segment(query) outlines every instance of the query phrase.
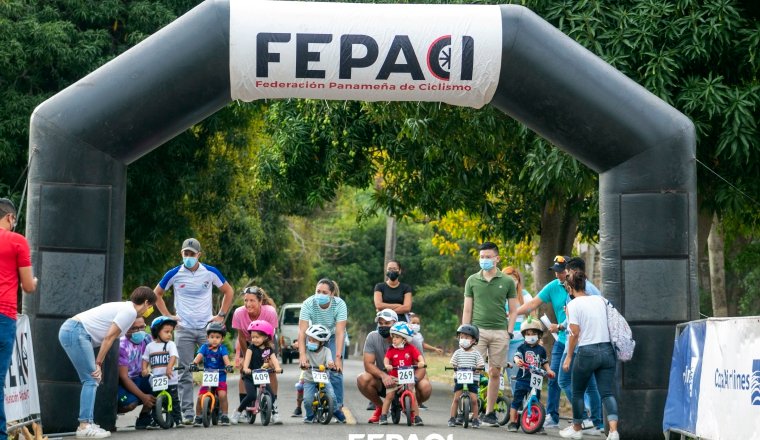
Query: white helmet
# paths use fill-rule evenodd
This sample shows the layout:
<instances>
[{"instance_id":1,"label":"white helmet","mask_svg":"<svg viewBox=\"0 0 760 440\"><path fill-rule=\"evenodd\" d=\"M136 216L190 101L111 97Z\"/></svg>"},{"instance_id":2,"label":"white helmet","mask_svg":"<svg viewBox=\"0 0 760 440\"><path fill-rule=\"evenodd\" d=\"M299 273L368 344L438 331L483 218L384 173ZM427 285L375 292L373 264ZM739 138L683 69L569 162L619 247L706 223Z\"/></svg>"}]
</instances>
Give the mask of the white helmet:
<instances>
[{"instance_id":1,"label":"white helmet","mask_svg":"<svg viewBox=\"0 0 760 440\"><path fill-rule=\"evenodd\" d=\"M323 325L319 324L313 324L306 329L306 335L315 339L319 341L324 342L328 341L331 335L330 330Z\"/></svg>"},{"instance_id":2,"label":"white helmet","mask_svg":"<svg viewBox=\"0 0 760 440\"><path fill-rule=\"evenodd\" d=\"M401 321L396 323L392 326L390 331L391 335L397 335L403 337L407 342L411 341L414 334L414 330L413 332L406 322Z\"/></svg>"},{"instance_id":3,"label":"white helmet","mask_svg":"<svg viewBox=\"0 0 760 440\"><path fill-rule=\"evenodd\" d=\"M385 320L386 321L390 321L397 322L398 320L398 316L394 310L388 308L382 310L376 314L375 323L377 323L381 318Z\"/></svg>"}]
</instances>

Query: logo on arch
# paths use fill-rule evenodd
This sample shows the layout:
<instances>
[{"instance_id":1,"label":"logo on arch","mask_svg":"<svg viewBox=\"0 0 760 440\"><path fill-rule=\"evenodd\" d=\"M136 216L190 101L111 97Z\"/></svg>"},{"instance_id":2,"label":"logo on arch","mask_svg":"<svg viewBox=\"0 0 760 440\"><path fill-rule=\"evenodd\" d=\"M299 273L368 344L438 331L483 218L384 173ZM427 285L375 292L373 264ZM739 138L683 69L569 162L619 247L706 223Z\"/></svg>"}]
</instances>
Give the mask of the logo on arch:
<instances>
[{"instance_id":1,"label":"logo on arch","mask_svg":"<svg viewBox=\"0 0 760 440\"><path fill-rule=\"evenodd\" d=\"M755 359L753 362L752 375L750 384L751 398L751 404L753 405L760 406L760 359Z\"/></svg>"}]
</instances>

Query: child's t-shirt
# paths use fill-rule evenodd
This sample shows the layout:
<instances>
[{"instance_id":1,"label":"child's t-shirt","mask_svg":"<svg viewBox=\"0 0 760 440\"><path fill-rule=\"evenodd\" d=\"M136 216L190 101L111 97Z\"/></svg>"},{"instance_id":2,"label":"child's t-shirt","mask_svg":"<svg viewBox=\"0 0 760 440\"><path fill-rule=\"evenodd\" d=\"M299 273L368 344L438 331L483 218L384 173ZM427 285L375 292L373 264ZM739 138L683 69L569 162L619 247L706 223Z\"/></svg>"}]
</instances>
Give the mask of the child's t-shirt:
<instances>
[{"instance_id":1,"label":"child's t-shirt","mask_svg":"<svg viewBox=\"0 0 760 440\"><path fill-rule=\"evenodd\" d=\"M327 366L328 362L333 361L331 350L327 346L323 346L320 350L314 351L306 350L307 358L310 366L314 367L318 367L319 365L323 365ZM307 370L303 376L304 382L314 382L311 371Z\"/></svg>"},{"instance_id":2,"label":"child's t-shirt","mask_svg":"<svg viewBox=\"0 0 760 440\"><path fill-rule=\"evenodd\" d=\"M515 356L521 359L528 364L539 368L548 361L546 350L540 345L531 346L526 343L522 343L517 349ZM531 376L529 371L520 367L516 375L516 380L521 381L529 381Z\"/></svg>"},{"instance_id":3,"label":"child's t-shirt","mask_svg":"<svg viewBox=\"0 0 760 440\"><path fill-rule=\"evenodd\" d=\"M166 375L166 370L171 357L178 358L178 353L176 345L173 341L164 342L160 341L153 341L146 346L142 359L149 362L153 376ZM178 371L173 371L172 376L169 380L169 385L178 385ZM175 366L179 365L175 360Z\"/></svg>"},{"instance_id":4,"label":"child's t-shirt","mask_svg":"<svg viewBox=\"0 0 760 440\"><path fill-rule=\"evenodd\" d=\"M392 346L386 352L385 358L389 360L390 365L394 367L400 367L417 365L417 361L420 355L420 353L414 345L410 343L406 343L403 348L399 349ZM397 371L395 369L387 373L393 377L397 377Z\"/></svg>"},{"instance_id":5,"label":"child's t-shirt","mask_svg":"<svg viewBox=\"0 0 760 440\"><path fill-rule=\"evenodd\" d=\"M219 371L219 382L226 382L226 375L224 361L224 356L228 356L229 352L227 348L224 344L219 345L215 351L207 344L203 344L198 351L203 357L204 370L214 370Z\"/></svg>"},{"instance_id":6,"label":"child's t-shirt","mask_svg":"<svg viewBox=\"0 0 760 440\"><path fill-rule=\"evenodd\" d=\"M483 357L478 351L473 348L466 350L459 348L453 354L450 360L451 365L457 368L482 368L485 364Z\"/></svg>"},{"instance_id":7,"label":"child's t-shirt","mask_svg":"<svg viewBox=\"0 0 760 440\"><path fill-rule=\"evenodd\" d=\"M273 353L272 349L268 347L260 348L251 343L247 348L252 351L252 355L248 367L252 370L261 369L263 364L269 361L269 359Z\"/></svg>"}]
</instances>

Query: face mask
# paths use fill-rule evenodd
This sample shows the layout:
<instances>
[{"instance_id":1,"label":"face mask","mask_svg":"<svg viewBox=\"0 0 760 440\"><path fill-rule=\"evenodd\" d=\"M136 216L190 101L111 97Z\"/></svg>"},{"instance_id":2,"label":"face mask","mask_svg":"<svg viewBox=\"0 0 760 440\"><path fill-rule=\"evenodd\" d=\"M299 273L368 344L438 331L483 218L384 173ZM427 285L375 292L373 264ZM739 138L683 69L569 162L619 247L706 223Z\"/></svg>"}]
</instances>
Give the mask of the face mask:
<instances>
[{"instance_id":1,"label":"face mask","mask_svg":"<svg viewBox=\"0 0 760 440\"><path fill-rule=\"evenodd\" d=\"M142 317L144 318L148 318L154 311L154 307L152 306L151 306L142 313Z\"/></svg>"},{"instance_id":2,"label":"face mask","mask_svg":"<svg viewBox=\"0 0 760 440\"><path fill-rule=\"evenodd\" d=\"M405 345L405 343L403 342L399 344L392 344L394 348L399 349L403 349Z\"/></svg>"},{"instance_id":3,"label":"face mask","mask_svg":"<svg viewBox=\"0 0 760 440\"><path fill-rule=\"evenodd\" d=\"M377 330L381 337L386 338L388 338L390 335L390 328L392 327L386 326L379 326L378 325Z\"/></svg>"},{"instance_id":4,"label":"face mask","mask_svg":"<svg viewBox=\"0 0 760 440\"><path fill-rule=\"evenodd\" d=\"M481 269L486 270L486 271L490 270L494 267L494 263L492 259L484 258L480 258L479 262Z\"/></svg>"},{"instance_id":5,"label":"face mask","mask_svg":"<svg viewBox=\"0 0 760 440\"><path fill-rule=\"evenodd\" d=\"M538 341L538 337L537 335L534 335L530 336L525 336L525 342L528 344L536 344Z\"/></svg>"},{"instance_id":6,"label":"face mask","mask_svg":"<svg viewBox=\"0 0 760 440\"><path fill-rule=\"evenodd\" d=\"M318 305L324 305L330 302L330 296L326 294L320 293L315 293L315 299Z\"/></svg>"},{"instance_id":7,"label":"face mask","mask_svg":"<svg viewBox=\"0 0 760 440\"><path fill-rule=\"evenodd\" d=\"M317 351L318 347L319 349L319 344L315 342L307 342L306 347L309 351Z\"/></svg>"},{"instance_id":8,"label":"face mask","mask_svg":"<svg viewBox=\"0 0 760 440\"><path fill-rule=\"evenodd\" d=\"M472 343L473 342L469 339L462 338L460 339L459 340L459 345L461 348L466 349L470 347Z\"/></svg>"},{"instance_id":9,"label":"face mask","mask_svg":"<svg viewBox=\"0 0 760 440\"><path fill-rule=\"evenodd\" d=\"M183 257L183 263L186 268L190 269L194 267L197 263L198 259L194 257Z\"/></svg>"},{"instance_id":10,"label":"face mask","mask_svg":"<svg viewBox=\"0 0 760 440\"><path fill-rule=\"evenodd\" d=\"M135 344L139 344L142 343L146 336L146 332L140 331L138 332L132 333L129 338L131 342Z\"/></svg>"},{"instance_id":11,"label":"face mask","mask_svg":"<svg viewBox=\"0 0 760 440\"><path fill-rule=\"evenodd\" d=\"M419 332L420 328L420 324L408 324L409 328L413 331L415 332Z\"/></svg>"},{"instance_id":12,"label":"face mask","mask_svg":"<svg viewBox=\"0 0 760 440\"><path fill-rule=\"evenodd\" d=\"M394 281L398 279L400 274L398 271L388 271L386 274L387 277L392 281Z\"/></svg>"}]
</instances>

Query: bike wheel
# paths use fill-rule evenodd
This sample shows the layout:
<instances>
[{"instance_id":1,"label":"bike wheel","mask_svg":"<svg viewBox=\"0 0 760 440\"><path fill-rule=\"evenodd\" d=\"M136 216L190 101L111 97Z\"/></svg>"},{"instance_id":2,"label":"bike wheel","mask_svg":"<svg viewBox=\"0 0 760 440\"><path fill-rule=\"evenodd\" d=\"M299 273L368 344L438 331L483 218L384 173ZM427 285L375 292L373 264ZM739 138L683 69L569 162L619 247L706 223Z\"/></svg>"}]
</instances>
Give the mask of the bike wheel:
<instances>
[{"instance_id":1,"label":"bike wheel","mask_svg":"<svg viewBox=\"0 0 760 440\"><path fill-rule=\"evenodd\" d=\"M202 423L205 428L207 428L210 426L211 418L211 410L212 412L211 403L211 398L207 396L202 398Z\"/></svg>"},{"instance_id":2,"label":"bike wheel","mask_svg":"<svg viewBox=\"0 0 760 440\"><path fill-rule=\"evenodd\" d=\"M412 399L411 395L407 394L403 396L403 402L402 406L407 420L407 426L412 426L414 416L412 410Z\"/></svg>"},{"instance_id":3,"label":"bike wheel","mask_svg":"<svg viewBox=\"0 0 760 440\"><path fill-rule=\"evenodd\" d=\"M398 399L398 396L394 396L391 405L391 416L392 422L397 425L400 421L401 413L401 406Z\"/></svg>"},{"instance_id":4,"label":"bike wheel","mask_svg":"<svg viewBox=\"0 0 760 440\"><path fill-rule=\"evenodd\" d=\"M153 417L155 422L163 429L168 429L172 427L173 419L170 411L169 410L169 397L164 394L159 394L156 398L155 405L153 409Z\"/></svg>"},{"instance_id":5,"label":"bike wheel","mask_svg":"<svg viewBox=\"0 0 760 440\"><path fill-rule=\"evenodd\" d=\"M219 411L218 406L215 406L215 407L212 412L211 417L211 421L214 426L218 425L219 417Z\"/></svg>"},{"instance_id":6,"label":"bike wheel","mask_svg":"<svg viewBox=\"0 0 760 440\"><path fill-rule=\"evenodd\" d=\"M471 415L471 404L469 396L463 394L460 398L461 411L463 415L463 427L468 429Z\"/></svg>"},{"instance_id":7,"label":"bike wheel","mask_svg":"<svg viewBox=\"0 0 760 440\"><path fill-rule=\"evenodd\" d=\"M256 413L255 413L252 411L245 410L249 413L248 414L249 418L248 419L249 424L254 424L256 419Z\"/></svg>"},{"instance_id":8,"label":"bike wheel","mask_svg":"<svg viewBox=\"0 0 760 440\"><path fill-rule=\"evenodd\" d=\"M524 432L528 434L532 434L540 430L543 426L546 414L543 406L537 402L531 402L528 408L524 410L520 418L520 424Z\"/></svg>"},{"instance_id":9,"label":"bike wheel","mask_svg":"<svg viewBox=\"0 0 760 440\"><path fill-rule=\"evenodd\" d=\"M325 393L322 393L322 395L319 399L318 410L316 418L318 422L324 425L328 425L332 418L334 410L334 403L332 398Z\"/></svg>"},{"instance_id":10,"label":"bike wheel","mask_svg":"<svg viewBox=\"0 0 760 440\"><path fill-rule=\"evenodd\" d=\"M510 406L508 400L502 396L498 396L496 402L494 411L495 411L498 422L500 426L504 426L509 420L509 412Z\"/></svg>"},{"instance_id":11,"label":"bike wheel","mask_svg":"<svg viewBox=\"0 0 760 440\"><path fill-rule=\"evenodd\" d=\"M261 422L263 426L267 426L271 420L272 404L271 397L267 392L260 396L260 401L259 405L261 417Z\"/></svg>"}]
</instances>

